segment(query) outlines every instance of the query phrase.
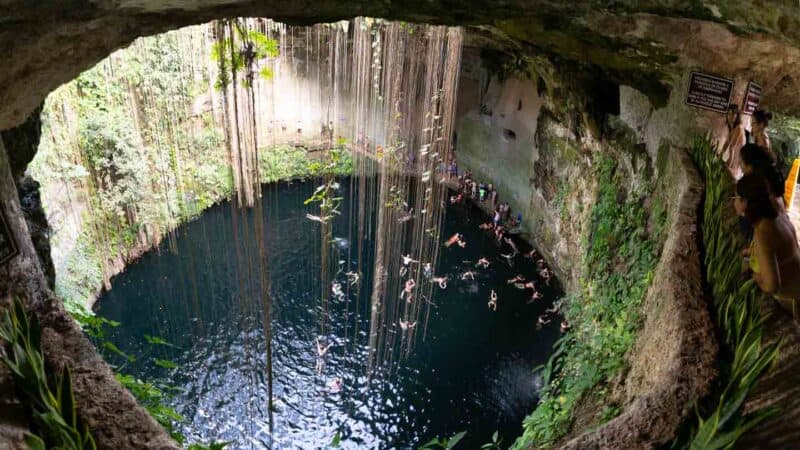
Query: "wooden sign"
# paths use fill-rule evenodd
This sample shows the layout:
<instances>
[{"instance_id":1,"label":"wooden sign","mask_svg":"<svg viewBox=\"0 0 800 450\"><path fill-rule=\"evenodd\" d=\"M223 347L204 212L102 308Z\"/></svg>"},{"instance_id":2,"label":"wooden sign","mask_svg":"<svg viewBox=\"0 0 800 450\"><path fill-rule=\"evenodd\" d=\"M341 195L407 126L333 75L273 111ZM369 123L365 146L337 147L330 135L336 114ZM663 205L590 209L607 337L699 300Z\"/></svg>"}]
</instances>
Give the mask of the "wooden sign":
<instances>
[{"instance_id":1,"label":"wooden sign","mask_svg":"<svg viewBox=\"0 0 800 450\"><path fill-rule=\"evenodd\" d=\"M762 90L761 86L752 81L750 81L747 86L743 105L742 109L742 113L745 114L752 115L758 108L760 100L762 94Z\"/></svg>"},{"instance_id":2,"label":"wooden sign","mask_svg":"<svg viewBox=\"0 0 800 450\"><path fill-rule=\"evenodd\" d=\"M17 254L17 248L2 210L0 210L0 265L4 264Z\"/></svg>"},{"instance_id":3,"label":"wooden sign","mask_svg":"<svg viewBox=\"0 0 800 450\"><path fill-rule=\"evenodd\" d=\"M727 112L735 81L697 72L692 72L690 78L686 103L691 106L723 113Z\"/></svg>"}]
</instances>

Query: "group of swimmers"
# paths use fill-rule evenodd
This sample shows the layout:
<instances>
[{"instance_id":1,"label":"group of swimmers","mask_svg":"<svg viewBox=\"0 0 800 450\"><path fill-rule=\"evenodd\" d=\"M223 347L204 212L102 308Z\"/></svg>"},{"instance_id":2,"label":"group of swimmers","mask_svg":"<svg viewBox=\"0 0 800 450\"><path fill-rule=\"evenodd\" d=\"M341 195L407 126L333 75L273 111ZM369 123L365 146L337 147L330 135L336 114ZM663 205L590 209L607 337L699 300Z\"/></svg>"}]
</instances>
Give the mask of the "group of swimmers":
<instances>
[{"instance_id":1,"label":"group of swimmers","mask_svg":"<svg viewBox=\"0 0 800 450\"><path fill-rule=\"evenodd\" d=\"M479 182L472 178L472 173L468 170L466 170L458 176L458 188L455 194L450 197L450 204L462 204L468 199L484 204L490 208L493 212L489 222L495 227L503 223L507 224L509 229L517 229L521 224L522 220L522 216L518 213L516 217L511 216L511 210L510 205L506 202L502 202L498 203L498 194L492 183ZM450 172L451 178L454 174Z\"/></svg>"}]
</instances>

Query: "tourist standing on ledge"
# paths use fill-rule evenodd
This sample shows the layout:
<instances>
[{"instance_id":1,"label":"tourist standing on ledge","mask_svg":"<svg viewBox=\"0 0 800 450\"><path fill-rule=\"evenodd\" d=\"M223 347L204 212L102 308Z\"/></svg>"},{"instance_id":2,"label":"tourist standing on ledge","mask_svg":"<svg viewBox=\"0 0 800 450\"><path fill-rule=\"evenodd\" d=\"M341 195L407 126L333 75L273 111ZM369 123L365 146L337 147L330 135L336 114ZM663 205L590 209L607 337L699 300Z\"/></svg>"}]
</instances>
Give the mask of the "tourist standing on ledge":
<instances>
[{"instance_id":1,"label":"tourist standing on ledge","mask_svg":"<svg viewBox=\"0 0 800 450\"><path fill-rule=\"evenodd\" d=\"M797 304L800 299L800 252L794 227L787 214L778 212L767 179L757 173L743 178L737 185L736 210L744 215L754 228L754 234L749 253L749 267L752 272L752 277L762 291L774 296L782 308L792 315L796 321L800 316L800 309Z\"/></svg>"},{"instance_id":2,"label":"tourist standing on ledge","mask_svg":"<svg viewBox=\"0 0 800 450\"><path fill-rule=\"evenodd\" d=\"M751 128L751 133L748 140L749 143L753 143L763 148L770 157L773 163L777 163L777 158L772 148L770 140L766 132L766 129L772 117L772 113L761 109L759 109L754 112Z\"/></svg>"}]
</instances>

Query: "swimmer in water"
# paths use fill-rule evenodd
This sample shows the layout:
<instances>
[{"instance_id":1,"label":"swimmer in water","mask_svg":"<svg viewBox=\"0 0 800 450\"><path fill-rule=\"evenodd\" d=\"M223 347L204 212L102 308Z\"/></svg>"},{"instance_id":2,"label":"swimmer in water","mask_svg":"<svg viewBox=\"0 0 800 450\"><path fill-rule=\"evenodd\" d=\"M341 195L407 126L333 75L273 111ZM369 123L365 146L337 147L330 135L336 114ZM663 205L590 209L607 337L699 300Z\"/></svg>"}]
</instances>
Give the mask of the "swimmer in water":
<instances>
[{"instance_id":1,"label":"swimmer in water","mask_svg":"<svg viewBox=\"0 0 800 450\"><path fill-rule=\"evenodd\" d=\"M550 323L552 319L547 318L547 320L544 315L543 315L539 317L537 321L537 330L542 328L542 326Z\"/></svg>"},{"instance_id":2,"label":"swimmer in water","mask_svg":"<svg viewBox=\"0 0 800 450\"><path fill-rule=\"evenodd\" d=\"M351 286L356 285L359 281L360 277L358 273L359 272L355 272L352 271L344 273L347 277Z\"/></svg>"},{"instance_id":3,"label":"swimmer in water","mask_svg":"<svg viewBox=\"0 0 800 450\"><path fill-rule=\"evenodd\" d=\"M343 291L342 290L341 284L337 282L332 282L332 291L333 295L339 299L342 299L345 295Z\"/></svg>"},{"instance_id":4,"label":"swimmer in water","mask_svg":"<svg viewBox=\"0 0 800 450\"><path fill-rule=\"evenodd\" d=\"M412 219L413 217L413 209L412 207L409 211L397 219L398 223L403 223L408 221Z\"/></svg>"},{"instance_id":5,"label":"swimmer in water","mask_svg":"<svg viewBox=\"0 0 800 450\"><path fill-rule=\"evenodd\" d=\"M343 381L340 377L336 377L328 383L328 386L332 394L333 393L339 393L341 390L343 386Z\"/></svg>"},{"instance_id":6,"label":"swimmer in water","mask_svg":"<svg viewBox=\"0 0 800 450\"><path fill-rule=\"evenodd\" d=\"M413 293L412 292L416 284L413 278L406 281L403 292L402 290L400 296L401 299L405 298L408 303L412 302Z\"/></svg>"},{"instance_id":7,"label":"swimmer in water","mask_svg":"<svg viewBox=\"0 0 800 450\"><path fill-rule=\"evenodd\" d=\"M461 280L466 280L468 279L473 280L475 279L474 274L475 276L475 272L470 270L467 270L461 274Z\"/></svg>"},{"instance_id":8,"label":"swimmer in water","mask_svg":"<svg viewBox=\"0 0 800 450\"><path fill-rule=\"evenodd\" d=\"M477 261L476 266L476 267L483 268L485 269L489 267L490 263L486 258L482 257Z\"/></svg>"},{"instance_id":9,"label":"swimmer in water","mask_svg":"<svg viewBox=\"0 0 800 450\"><path fill-rule=\"evenodd\" d=\"M515 283L515 287L521 290L530 289L534 291L536 291L535 281L527 281L529 282L521 283Z\"/></svg>"},{"instance_id":10,"label":"swimmer in water","mask_svg":"<svg viewBox=\"0 0 800 450\"><path fill-rule=\"evenodd\" d=\"M499 255L506 259L509 264L509 265L513 265L513 262L514 254L502 254L502 253Z\"/></svg>"},{"instance_id":11,"label":"swimmer in water","mask_svg":"<svg viewBox=\"0 0 800 450\"><path fill-rule=\"evenodd\" d=\"M519 274L514 277L508 280L507 279L507 284L514 284L523 283L526 281L524 277L520 274Z\"/></svg>"},{"instance_id":12,"label":"swimmer in water","mask_svg":"<svg viewBox=\"0 0 800 450\"><path fill-rule=\"evenodd\" d=\"M549 270L545 267L546 268L541 269L539 273L542 278L544 279L546 284L549 285L551 277L551 274Z\"/></svg>"},{"instance_id":13,"label":"swimmer in water","mask_svg":"<svg viewBox=\"0 0 800 450\"><path fill-rule=\"evenodd\" d=\"M316 341L317 355L318 355L316 363L316 371L318 374L322 372L324 367L324 359L328 351L333 345L333 343L330 343L326 346L323 345L319 337L317 337Z\"/></svg>"},{"instance_id":14,"label":"swimmer in water","mask_svg":"<svg viewBox=\"0 0 800 450\"><path fill-rule=\"evenodd\" d=\"M524 256L525 258L530 259L534 259L538 257L538 254L536 250L535 249L531 249L530 252L525 253Z\"/></svg>"},{"instance_id":15,"label":"swimmer in water","mask_svg":"<svg viewBox=\"0 0 800 450\"><path fill-rule=\"evenodd\" d=\"M408 272L408 271L410 264L420 262L411 258L409 253L409 255L401 255L402 264L399 274L401 277L405 276Z\"/></svg>"},{"instance_id":16,"label":"swimmer in water","mask_svg":"<svg viewBox=\"0 0 800 450\"><path fill-rule=\"evenodd\" d=\"M516 256L519 252L517 247L514 242L511 238L503 238L503 239L512 249L512 255Z\"/></svg>"},{"instance_id":17,"label":"swimmer in water","mask_svg":"<svg viewBox=\"0 0 800 450\"><path fill-rule=\"evenodd\" d=\"M408 266L413 263L417 263L420 261L414 260L409 254L407 255L401 255L401 259L404 266Z\"/></svg>"},{"instance_id":18,"label":"swimmer in water","mask_svg":"<svg viewBox=\"0 0 800 450\"><path fill-rule=\"evenodd\" d=\"M498 296L494 290L491 290L490 296L490 300L487 304L489 309L490 308L494 311L496 311L497 305Z\"/></svg>"},{"instance_id":19,"label":"swimmer in water","mask_svg":"<svg viewBox=\"0 0 800 450\"><path fill-rule=\"evenodd\" d=\"M542 298L543 296L542 294L534 289L534 291L531 298L527 303L532 303Z\"/></svg>"},{"instance_id":20,"label":"swimmer in water","mask_svg":"<svg viewBox=\"0 0 800 450\"><path fill-rule=\"evenodd\" d=\"M438 283L439 287L442 289L446 289L447 285L448 277L432 277L430 281L433 282Z\"/></svg>"},{"instance_id":21,"label":"swimmer in water","mask_svg":"<svg viewBox=\"0 0 800 450\"><path fill-rule=\"evenodd\" d=\"M400 318L399 324L402 330L407 330L412 329L416 326L417 322L415 321L412 323L410 323L401 319Z\"/></svg>"},{"instance_id":22,"label":"swimmer in water","mask_svg":"<svg viewBox=\"0 0 800 450\"><path fill-rule=\"evenodd\" d=\"M332 216L318 216L310 214L306 214L306 218L310 220L325 224L330 220Z\"/></svg>"},{"instance_id":23,"label":"swimmer in water","mask_svg":"<svg viewBox=\"0 0 800 450\"><path fill-rule=\"evenodd\" d=\"M423 267L423 275L424 275L426 279L430 279L433 275L433 271L432 266L430 262L426 262Z\"/></svg>"},{"instance_id":24,"label":"swimmer in water","mask_svg":"<svg viewBox=\"0 0 800 450\"><path fill-rule=\"evenodd\" d=\"M460 233L456 233L447 240L444 245L447 247L449 247L462 239L462 235Z\"/></svg>"},{"instance_id":25,"label":"swimmer in water","mask_svg":"<svg viewBox=\"0 0 800 450\"><path fill-rule=\"evenodd\" d=\"M567 332L570 328L569 322L565 320L561 322L560 327L560 331L562 334Z\"/></svg>"},{"instance_id":26,"label":"swimmer in water","mask_svg":"<svg viewBox=\"0 0 800 450\"><path fill-rule=\"evenodd\" d=\"M461 239L460 238L457 242L458 246L462 248L465 248L467 244L465 240Z\"/></svg>"}]
</instances>

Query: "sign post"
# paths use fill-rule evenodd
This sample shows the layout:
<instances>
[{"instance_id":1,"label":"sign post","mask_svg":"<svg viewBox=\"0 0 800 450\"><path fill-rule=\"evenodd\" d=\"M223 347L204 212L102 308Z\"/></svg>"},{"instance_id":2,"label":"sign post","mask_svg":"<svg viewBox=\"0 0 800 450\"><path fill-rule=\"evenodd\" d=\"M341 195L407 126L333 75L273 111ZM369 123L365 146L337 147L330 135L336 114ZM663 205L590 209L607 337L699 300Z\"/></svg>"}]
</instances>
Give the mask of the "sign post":
<instances>
[{"instance_id":1,"label":"sign post","mask_svg":"<svg viewBox=\"0 0 800 450\"><path fill-rule=\"evenodd\" d=\"M711 75L698 72L692 72L690 77L686 102L687 105L695 107L723 113L727 112L733 91L734 81L730 79L722 78Z\"/></svg>"},{"instance_id":2,"label":"sign post","mask_svg":"<svg viewBox=\"0 0 800 450\"><path fill-rule=\"evenodd\" d=\"M762 87L751 80L748 84L746 89L742 111L743 114L752 115L758 108L758 107L762 93Z\"/></svg>"}]
</instances>

